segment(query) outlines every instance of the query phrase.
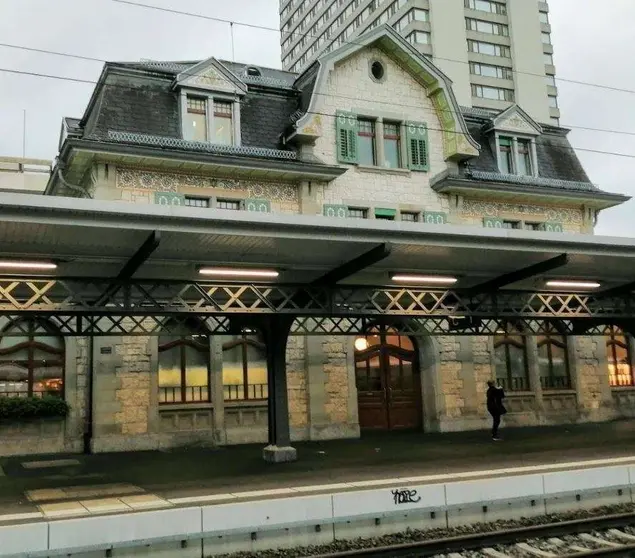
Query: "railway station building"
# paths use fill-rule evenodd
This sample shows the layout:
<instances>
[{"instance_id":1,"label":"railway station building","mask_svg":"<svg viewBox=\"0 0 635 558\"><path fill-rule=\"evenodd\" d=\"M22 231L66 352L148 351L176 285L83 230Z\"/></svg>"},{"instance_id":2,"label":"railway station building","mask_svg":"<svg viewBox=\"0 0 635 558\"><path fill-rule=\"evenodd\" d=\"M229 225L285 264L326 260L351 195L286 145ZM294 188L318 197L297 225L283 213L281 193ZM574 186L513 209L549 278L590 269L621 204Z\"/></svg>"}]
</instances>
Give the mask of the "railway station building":
<instances>
[{"instance_id":1,"label":"railway station building","mask_svg":"<svg viewBox=\"0 0 635 558\"><path fill-rule=\"evenodd\" d=\"M63 119L58 157L44 196L0 193L1 256L7 266L0 271L0 393L12 397L62 397L71 408L63 420L14 423L0 427L3 454L145 450L193 445L266 444L265 458L277 461L294 459L293 441L360 437L368 430L418 429L423 433L487 428L486 381L496 378L507 392L508 426L608 420L635 414L633 271L635 240L593 237L599 212L630 199L592 185L568 141L566 129L535 121L515 103L502 112L459 107L448 77L390 27L381 26L313 62L301 75L226 61L106 63L83 117Z\"/></svg>"}]
</instances>

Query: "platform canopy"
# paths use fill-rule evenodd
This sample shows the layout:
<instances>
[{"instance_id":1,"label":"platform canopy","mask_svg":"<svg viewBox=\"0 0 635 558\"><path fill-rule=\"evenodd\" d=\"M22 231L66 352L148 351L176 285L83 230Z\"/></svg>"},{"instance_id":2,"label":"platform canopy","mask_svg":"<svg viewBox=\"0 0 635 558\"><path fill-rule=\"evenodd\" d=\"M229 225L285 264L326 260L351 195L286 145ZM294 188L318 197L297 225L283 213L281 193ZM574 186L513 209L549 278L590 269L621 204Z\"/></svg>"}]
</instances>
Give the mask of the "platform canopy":
<instances>
[{"instance_id":1,"label":"platform canopy","mask_svg":"<svg viewBox=\"0 0 635 558\"><path fill-rule=\"evenodd\" d=\"M269 313L321 320L339 315L367 319L383 315L443 320L470 318L506 319L585 318L634 321L635 305L631 301L635 278L635 239L376 220L362 220L154 205L4 193L0 197L0 259L7 261L47 261L56 263L54 271L21 271L0 269L0 314L40 313L71 317L187 314L213 316L216 321L227 315ZM255 268L278 271L279 276L236 286L235 279L212 280L199 274L201 267ZM394 274L454 277L458 280L451 287L392 281ZM592 281L599 285L593 292L545 285L547 280ZM83 328L75 325L71 330L76 333ZM501 327L499 320L489 328Z\"/></svg>"},{"instance_id":2,"label":"platform canopy","mask_svg":"<svg viewBox=\"0 0 635 558\"><path fill-rule=\"evenodd\" d=\"M275 268L281 272L276 281L283 283L307 283L386 241L392 245L391 253L379 262L347 278L346 283L387 284L392 273L416 273L454 275L459 279L456 287L468 287L565 253L569 256L568 263L547 276L600 281L605 288L635 281L635 239L586 235L375 220L326 218L321 216L294 215L155 205L138 205L123 202L0 193L0 258L56 260L58 267L52 274L60 276L114 277L154 230L160 233L160 243L136 273L134 277L162 279L199 279L198 267L202 265L243 266ZM514 289L544 289L544 275L508 285Z\"/></svg>"}]
</instances>

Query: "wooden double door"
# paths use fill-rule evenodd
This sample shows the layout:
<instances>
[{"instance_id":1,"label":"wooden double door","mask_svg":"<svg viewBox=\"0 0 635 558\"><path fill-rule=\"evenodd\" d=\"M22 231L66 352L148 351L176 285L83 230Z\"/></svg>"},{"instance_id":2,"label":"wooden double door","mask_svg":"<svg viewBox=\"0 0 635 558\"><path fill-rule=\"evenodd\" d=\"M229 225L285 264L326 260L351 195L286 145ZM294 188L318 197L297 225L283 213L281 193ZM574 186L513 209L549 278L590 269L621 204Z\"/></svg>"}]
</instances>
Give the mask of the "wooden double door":
<instances>
[{"instance_id":1,"label":"wooden double door","mask_svg":"<svg viewBox=\"0 0 635 558\"><path fill-rule=\"evenodd\" d=\"M355 354L356 380L360 429L367 430L421 429L422 424L421 380L416 349L409 338L397 335L387 330L381 330L366 337L367 347L362 350L356 349Z\"/></svg>"}]
</instances>

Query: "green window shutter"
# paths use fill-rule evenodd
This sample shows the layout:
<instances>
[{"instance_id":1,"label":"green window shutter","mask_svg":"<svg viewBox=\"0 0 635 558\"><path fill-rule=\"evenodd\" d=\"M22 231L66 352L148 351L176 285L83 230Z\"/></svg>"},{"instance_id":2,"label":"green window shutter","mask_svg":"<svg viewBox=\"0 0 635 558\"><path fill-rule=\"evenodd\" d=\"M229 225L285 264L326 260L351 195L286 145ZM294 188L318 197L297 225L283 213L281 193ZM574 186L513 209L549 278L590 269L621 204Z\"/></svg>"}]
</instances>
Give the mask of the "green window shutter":
<instances>
[{"instance_id":1,"label":"green window shutter","mask_svg":"<svg viewBox=\"0 0 635 558\"><path fill-rule=\"evenodd\" d=\"M155 192L155 196L154 200L155 204L173 206L183 206L185 203L185 197L186 196L170 192Z\"/></svg>"},{"instance_id":2,"label":"green window shutter","mask_svg":"<svg viewBox=\"0 0 635 558\"><path fill-rule=\"evenodd\" d=\"M375 216L378 217L395 218L396 216L396 211L395 209L385 208L376 208L374 211Z\"/></svg>"},{"instance_id":3,"label":"green window shutter","mask_svg":"<svg viewBox=\"0 0 635 558\"><path fill-rule=\"evenodd\" d=\"M542 231L549 232L562 233L563 231L563 226L561 223L553 222L547 222L541 224L540 229Z\"/></svg>"},{"instance_id":4,"label":"green window shutter","mask_svg":"<svg viewBox=\"0 0 635 558\"><path fill-rule=\"evenodd\" d=\"M323 207L323 215L327 217L338 218L348 218L348 207L344 205L338 205L324 204Z\"/></svg>"},{"instance_id":5,"label":"green window shutter","mask_svg":"<svg viewBox=\"0 0 635 558\"><path fill-rule=\"evenodd\" d=\"M257 199L245 199L245 210L249 211L258 212L263 212L267 213L271 212L271 208L269 200Z\"/></svg>"},{"instance_id":6,"label":"green window shutter","mask_svg":"<svg viewBox=\"0 0 635 558\"><path fill-rule=\"evenodd\" d=\"M503 227L503 221L502 219L486 217L484 218L483 219L483 226L486 228L498 228L502 229Z\"/></svg>"},{"instance_id":7,"label":"green window shutter","mask_svg":"<svg viewBox=\"0 0 635 558\"><path fill-rule=\"evenodd\" d=\"M429 154L428 131L426 123L407 122L406 125L406 132L408 163L408 168L412 170L425 171L429 171Z\"/></svg>"},{"instance_id":8,"label":"green window shutter","mask_svg":"<svg viewBox=\"0 0 635 558\"><path fill-rule=\"evenodd\" d=\"M338 111L336 115L337 150L339 162L344 163L354 164L358 162L357 138L358 132L358 125L357 116L352 113Z\"/></svg>"},{"instance_id":9,"label":"green window shutter","mask_svg":"<svg viewBox=\"0 0 635 558\"><path fill-rule=\"evenodd\" d=\"M447 224L447 214L442 212L424 212L424 222L428 224Z\"/></svg>"}]
</instances>

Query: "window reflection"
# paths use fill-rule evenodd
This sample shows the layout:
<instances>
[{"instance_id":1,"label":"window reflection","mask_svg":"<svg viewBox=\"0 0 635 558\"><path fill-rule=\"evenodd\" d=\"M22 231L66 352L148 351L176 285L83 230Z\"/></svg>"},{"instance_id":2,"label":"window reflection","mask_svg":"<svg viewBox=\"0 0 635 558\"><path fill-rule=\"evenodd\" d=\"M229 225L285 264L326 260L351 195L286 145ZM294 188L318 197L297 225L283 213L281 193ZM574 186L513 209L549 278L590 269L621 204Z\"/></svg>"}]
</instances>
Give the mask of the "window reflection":
<instances>
[{"instance_id":1,"label":"window reflection","mask_svg":"<svg viewBox=\"0 0 635 558\"><path fill-rule=\"evenodd\" d=\"M192 327L192 334L183 336L163 335L159 336L159 367L158 376L160 404L210 402L209 379L209 338L204 330Z\"/></svg>"},{"instance_id":2,"label":"window reflection","mask_svg":"<svg viewBox=\"0 0 635 558\"><path fill-rule=\"evenodd\" d=\"M265 400L268 396L268 387L266 353L266 346L254 335L243 334L236 336L222 336L223 360L223 382L224 400L229 401L252 400Z\"/></svg>"},{"instance_id":3,"label":"window reflection","mask_svg":"<svg viewBox=\"0 0 635 558\"><path fill-rule=\"evenodd\" d=\"M632 363L628 339L623 333L618 330L612 330L606 342L607 352L607 360L609 376L609 383L611 387L634 386L632 368Z\"/></svg>"},{"instance_id":4,"label":"window reflection","mask_svg":"<svg viewBox=\"0 0 635 558\"><path fill-rule=\"evenodd\" d=\"M36 320L16 320L5 325L0 332L0 396L21 397L50 395L63 398L64 388L64 341L50 322Z\"/></svg>"},{"instance_id":5,"label":"window reflection","mask_svg":"<svg viewBox=\"0 0 635 558\"><path fill-rule=\"evenodd\" d=\"M571 389L571 384L567 351L567 342L566 337L558 335L548 334L543 336L538 337L537 343L538 349L538 361L541 385L543 389Z\"/></svg>"},{"instance_id":6,"label":"window reflection","mask_svg":"<svg viewBox=\"0 0 635 558\"><path fill-rule=\"evenodd\" d=\"M526 343L524 336L511 332L507 332L502 335L495 336L494 341L494 361L497 381L508 391L525 391L529 390L529 386Z\"/></svg>"}]
</instances>

